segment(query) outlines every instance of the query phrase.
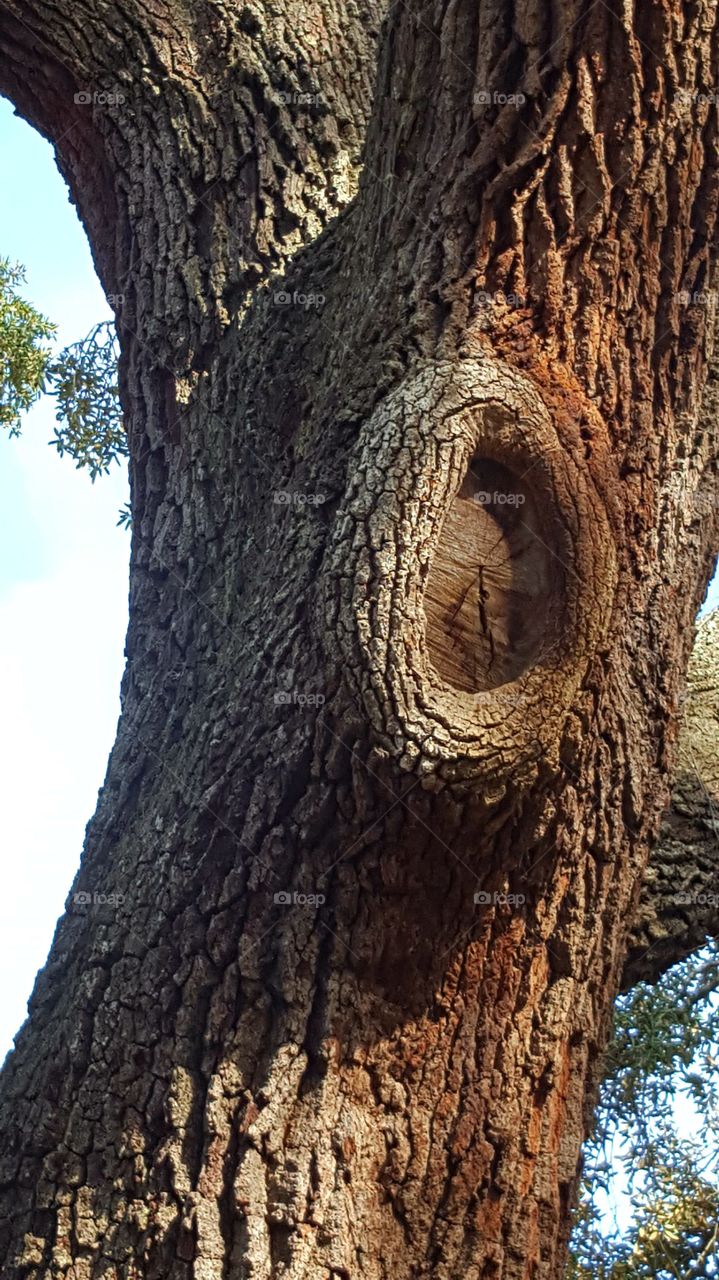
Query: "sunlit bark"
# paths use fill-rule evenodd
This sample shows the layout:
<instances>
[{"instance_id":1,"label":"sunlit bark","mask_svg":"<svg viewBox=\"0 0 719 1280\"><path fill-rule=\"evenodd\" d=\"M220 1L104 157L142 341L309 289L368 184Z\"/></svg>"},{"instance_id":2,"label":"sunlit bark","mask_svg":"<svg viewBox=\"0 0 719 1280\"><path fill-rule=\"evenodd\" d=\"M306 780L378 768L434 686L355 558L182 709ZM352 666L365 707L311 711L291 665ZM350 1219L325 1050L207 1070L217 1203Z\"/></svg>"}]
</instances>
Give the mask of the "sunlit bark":
<instances>
[{"instance_id":1,"label":"sunlit bark","mask_svg":"<svg viewBox=\"0 0 719 1280\"><path fill-rule=\"evenodd\" d=\"M712 356L717 198L716 112L706 89L719 83L714 6L666 0L621 11L603 4L393 6L378 41L372 6L95 6L2 2L1 82L26 116L53 138L117 312L131 458L133 533L128 659L118 737L75 885L2 1082L0 1125L0 1261L4 1274L42 1280L218 1280L219 1276L297 1280L534 1280L561 1275L580 1149L645 862L666 802L693 621L717 546L716 417L702 397Z\"/></svg>"}]
</instances>

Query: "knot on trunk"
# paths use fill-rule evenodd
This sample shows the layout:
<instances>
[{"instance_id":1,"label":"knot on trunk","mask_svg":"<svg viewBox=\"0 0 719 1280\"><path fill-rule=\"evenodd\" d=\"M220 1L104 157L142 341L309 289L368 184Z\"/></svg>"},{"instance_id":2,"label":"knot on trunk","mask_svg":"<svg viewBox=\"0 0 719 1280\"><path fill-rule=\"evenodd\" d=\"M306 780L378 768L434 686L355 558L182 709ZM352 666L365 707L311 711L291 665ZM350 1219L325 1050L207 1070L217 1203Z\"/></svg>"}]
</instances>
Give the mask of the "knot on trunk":
<instances>
[{"instance_id":1,"label":"knot on trunk","mask_svg":"<svg viewBox=\"0 0 719 1280\"><path fill-rule=\"evenodd\" d=\"M326 563L327 633L337 639L347 685L359 696L382 751L396 758L403 769L418 773L427 788L480 782L499 799L508 783L532 774L539 755L555 753L567 714L593 655L608 627L616 583L615 549L609 518L580 446L562 439L536 386L523 374L490 357L435 364L417 371L382 401L362 431Z\"/></svg>"}]
</instances>

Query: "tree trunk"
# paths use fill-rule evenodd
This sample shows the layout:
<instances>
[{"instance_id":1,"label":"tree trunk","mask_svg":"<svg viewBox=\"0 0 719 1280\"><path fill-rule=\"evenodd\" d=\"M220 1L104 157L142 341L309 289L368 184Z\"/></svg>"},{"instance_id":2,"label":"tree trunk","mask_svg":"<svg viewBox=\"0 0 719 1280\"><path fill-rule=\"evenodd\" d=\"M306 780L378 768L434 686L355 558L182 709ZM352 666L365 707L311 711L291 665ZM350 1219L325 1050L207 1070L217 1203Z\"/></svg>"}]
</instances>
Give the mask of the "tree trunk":
<instances>
[{"instance_id":1,"label":"tree trunk","mask_svg":"<svg viewBox=\"0 0 719 1280\"><path fill-rule=\"evenodd\" d=\"M607 4L393 6L385 22L373 4L124 5L2 1L2 84L26 117L53 139L118 317L132 481L131 611L119 733L77 878L2 1081L0 1196L2 1275L59 1280L331 1280L537 1280L560 1275L597 1068L651 842L665 804L692 628L717 543L713 348L717 199L715 6L666 0L615 12Z\"/></svg>"},{"instance_id":2,"label":"tree trunk","mask_svg":"<svg viewBox=\"0 0 719 1280\"><path fill-rule=\"evenodd\" d=\"M700 621L689 667L687 689L682 706L682 719L671 804L663 819L660 838L653 851L643 883L638 910L632 922L621 986L627 989L641 980L654 982L666 969L703 947L708 939L719 936L719 610L715 610Z\"/></svg>"}]
</instances>

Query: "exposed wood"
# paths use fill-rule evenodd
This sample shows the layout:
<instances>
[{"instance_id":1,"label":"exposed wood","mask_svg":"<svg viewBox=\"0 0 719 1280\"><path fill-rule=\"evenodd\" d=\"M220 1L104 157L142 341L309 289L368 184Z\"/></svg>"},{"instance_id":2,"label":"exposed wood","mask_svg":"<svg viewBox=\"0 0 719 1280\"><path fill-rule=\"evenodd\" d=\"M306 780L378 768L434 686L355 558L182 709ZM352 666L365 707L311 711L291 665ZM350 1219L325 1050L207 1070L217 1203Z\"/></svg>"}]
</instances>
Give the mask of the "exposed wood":
<instances>
[{"instance_id":1,"label":"exposed wood","mask_svg":"<svg viewBox=\"0 0 719 1280\"><path fill-rule=\"evenodd\" d=\"M425 595L430 658L441 677L454 687L473 692L513 681L540 658L542 650L557 644L559 634L557 625L561 594L554 581L561 575L553 569L552 560L561 568L555 552L548 546L532 491L522 478L493 461L475 456L448 511L431 565Z\"/></svg>"},{"instance_id":2,"label":"exposed wood","mask_svg":"<svg viewBox=\"0 0 719 1280\"><path fill-rule=\"evenodd\" d=\"M700 410L712 352L718 203L716 115L702 91L719 83L715 4L657 0L649 6L490 4L393 6L376 47L377 12L352 5L142 6L0 1L1 82L25 114L55 140L107 289L118 296L122 389L129 422L133 515L130 624L120 729L74 887L0 1087L0 1270L21 1280L554 1280L561 1275L580 1150L640 882L666 803L694 617L717 549L716 416ZM464 510L461 490L473 457L505 466L526 490L532 545L502 529L513 575L487 585L486 622L462 616L462 668L447 651L445 597L460 589L497 513ZM126 104L75 103L74 93L121 83ZM502 678L491 675L490 627Z\"/></svg>"}]
</instances>

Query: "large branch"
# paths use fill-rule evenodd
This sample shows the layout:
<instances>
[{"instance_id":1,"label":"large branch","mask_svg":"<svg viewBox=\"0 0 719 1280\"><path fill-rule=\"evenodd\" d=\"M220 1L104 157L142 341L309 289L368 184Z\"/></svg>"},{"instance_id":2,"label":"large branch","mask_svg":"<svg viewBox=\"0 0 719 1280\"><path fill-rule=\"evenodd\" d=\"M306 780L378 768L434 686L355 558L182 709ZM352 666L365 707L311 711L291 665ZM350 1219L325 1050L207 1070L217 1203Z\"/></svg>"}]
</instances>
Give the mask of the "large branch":
<instances>
[{"instance_id":1,"label":"large branch","mask_svg":"<svg viewBox=\"0 0 719 1280\"><path fill-rule=\"evenodd\" d=\"M679 743L678 769L670 807L663 821L660 839L651 859L642 890L637 918L633 928L623 978L624 990L641 980L655 981L665 970L701 947L707 938L719 936L719 609L700 621L689 671L685 710Z\"/></svg>"},{"instance_id":2,"label":"large branch","mask_svg":"<svg viewBox=\"0 0 719 1280\"><path fill-rule=\"evenodd\" d=\"M354 195L375 70L376 41L383 0L314 0L297 8L290 0L271 5L179 4L174 0L158 5L100 3L86 6L63 0L49 8L39 0L2 0L0 7L0 93L8 94L22 115L51 140L89 236L102 284L116 302L121 326L152 344L157 359L178 368L202 365L202 350L242 305L250 290L317 236Z\"/></svg>"}]
</instances>

